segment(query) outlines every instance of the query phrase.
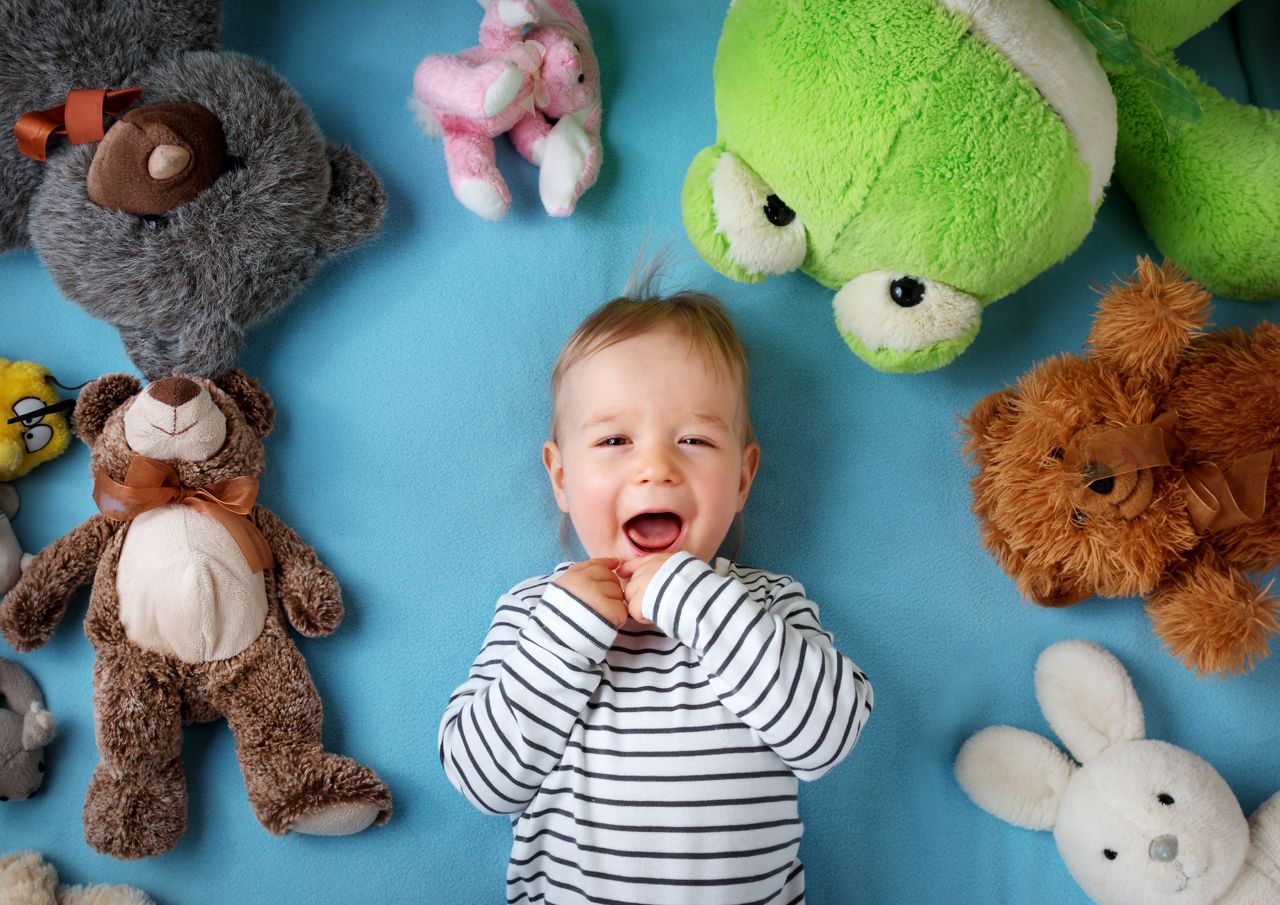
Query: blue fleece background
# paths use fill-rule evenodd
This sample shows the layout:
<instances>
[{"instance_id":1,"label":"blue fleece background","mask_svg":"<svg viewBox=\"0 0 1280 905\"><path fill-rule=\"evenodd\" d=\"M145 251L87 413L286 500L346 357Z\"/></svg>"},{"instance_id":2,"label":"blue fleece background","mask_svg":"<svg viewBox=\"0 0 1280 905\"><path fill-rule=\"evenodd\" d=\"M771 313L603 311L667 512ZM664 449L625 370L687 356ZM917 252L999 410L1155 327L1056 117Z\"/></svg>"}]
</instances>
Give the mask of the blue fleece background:
<instances>
[{"instance_id":1,"label":"blue fleece background","mask_svg":"<svg viewBox=\"0 0 1280 905\"><path fill-rule=\"evenodd\" d=\"M473 2L228 1L223 43L271 62L299 89L332 142L350 144L383 175L391 203L380 237L326 268L286 313L251 335L241 362L273 393L279 411L262 498L314 545L343 582L349 615L333 638L299 641L327 707L326 744L375 766L394 791L396 811L389 825L351 838L270 837L252 817L225 724L191 727L186 736L190 826L174 853L137 864L93 854L81 837L81 801L96 759L91 708L92 652L81 631L86 595L79 596L48 647L23 657L61 722L44 790L32 801L0 805L0 851L29 847L46 852L68 882L127 882L148 890L159 903L490 903L501 900L510 832L505 820L476 813L447 783L434 755L439 714L476 652L499 592L565 558L557 543L558 518L538 458L548 416L547 376L558 347L583 314L621 289L644 238L674 245L668 287L686 284L724 297L752 351L753 412L765 457L747 512L744 561L801 577L840 647L872 676L879 709L846 763L801 796L811 903L1084 903L1048 836L1003 825L968 802L951 775L951 757L968 734L997 721L1046 733L1030 680L1036 655L1052 641L1081 636L1109 646L1129 668L1146 709L1149 734L1194 749L1222 772L1249 812L1280 787L1280 654L1240 680L1198 680L1160 650L1136 601L1094 601L1060 612L1029 606L978 544L955 416L1044 356L1082 346L1099 284L1133 269L1135 255L1152 252L1123 193L1113 192L1082 249L989 312L975 346L951 368L914 378L877 375L850 355L831 324L830 293L800 274L748 288L722 279L697 259L680 227L679 190L688 161L714 137L711 67L725 4L664 0L583 3L604 69L607 159L600 179L570 220L547 219L537 201L536 172L503 146L499 158L515 199L508 220L492 225L469 214L450 196L440 146L419 134L404 106L421 55L473 45L481 12ZM130 368L114 332L64 301L30 252L0 258L0 355L43 361L67 384ZM33 551L92 514L86 450L80 446L20 482L19 538ZM1228 21L1185 47L1183 57L1229 95L1245 98L1248 84ZM1268 0L1250 0L1253 90L1280 98L1280 20ZM1247 325L1276 314L1275 305L1219 302L1216 323Z\"/></svg>"}]
</instances>

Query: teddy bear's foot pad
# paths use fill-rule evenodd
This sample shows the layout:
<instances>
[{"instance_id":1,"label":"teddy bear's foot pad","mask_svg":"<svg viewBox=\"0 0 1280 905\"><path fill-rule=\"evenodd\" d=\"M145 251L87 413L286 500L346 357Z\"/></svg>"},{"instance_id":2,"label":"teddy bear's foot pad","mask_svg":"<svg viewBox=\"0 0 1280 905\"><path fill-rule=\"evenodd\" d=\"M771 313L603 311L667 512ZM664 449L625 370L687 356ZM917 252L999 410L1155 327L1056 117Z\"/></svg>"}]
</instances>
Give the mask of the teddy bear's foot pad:
<instances>
[{"instance_id":1,"label":"teddy bear's foot pad","mask_svg":"<svg viewBox=\"0 0 1280 905\"><path fill-rule=\"evenodd\" d=\"M325 836L337 836L354 834L362 831L374 823L381 811L378 805L367 802L348 802L333 805L301 817L292 828L294 832L310 835Z\"/></svg>"}]
</instances>

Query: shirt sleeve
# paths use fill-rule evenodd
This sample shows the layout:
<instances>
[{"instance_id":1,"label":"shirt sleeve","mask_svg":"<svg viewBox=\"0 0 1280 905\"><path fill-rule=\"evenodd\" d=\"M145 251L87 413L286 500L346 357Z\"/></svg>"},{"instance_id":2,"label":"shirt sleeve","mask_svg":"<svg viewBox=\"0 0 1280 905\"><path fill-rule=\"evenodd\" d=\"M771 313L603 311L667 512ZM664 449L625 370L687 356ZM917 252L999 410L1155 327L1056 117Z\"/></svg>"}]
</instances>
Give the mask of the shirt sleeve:
<instances>
[{"instance_id":1,"label":"shirt sleeve","mask_svg":"<svg viewBox=\"0 0 1280 905\"><path fill-rule=\"evenodd\" d=\"M753 598L751 589L733 575L721 576L705 563L686 553L672 556L652 578L642 603L643 611L663 631L692 648L706 669L711 686L723 704L756 731L801 780L817 779L842 760L854 746L873 707L873 692L867 676L833 646L831 636L820 628L817 605L805 597L804 587L790 578L770 580L764 603Z\"/></svg>"},{"instance_id":2,"label":"shirt sleeve","mask_svg":"<svg viewBox=\"0 0 1280 905\"><path fill-rule=\"evenodd\" d=\"M467 680L451 695L439 731L439 757L449 781L476 807L489 813L514 813L523 810L537 792L547 774L560 762L572 727L600 682L600 665L616 636L616 628L571 593L549 582L540 588L517 587L499 599L491 626Z\"/></svg>"}]
</instances>

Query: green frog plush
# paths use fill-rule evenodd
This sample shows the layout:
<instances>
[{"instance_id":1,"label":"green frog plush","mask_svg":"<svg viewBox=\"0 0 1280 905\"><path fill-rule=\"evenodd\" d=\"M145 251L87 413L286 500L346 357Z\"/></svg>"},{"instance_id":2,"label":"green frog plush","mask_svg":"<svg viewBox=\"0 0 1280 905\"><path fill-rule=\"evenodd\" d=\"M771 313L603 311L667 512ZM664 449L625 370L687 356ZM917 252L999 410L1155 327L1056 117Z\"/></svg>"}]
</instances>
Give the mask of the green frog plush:
<instances>
[{"instance_id":1,"label":"green frog plush","mask_svg":"<svg viewBox=\"0 0 1280 905\"><path fill-rule=\"evenodd\" d=\"M686 177L682 199L685 227L703 258L727 276L750 283L799 268L833 290L837 326L854 353L884 372L919 372L947 365L973 341L986 305L1014 291L1076 249L1090 229L1114 169L1159 250L1217 293L1248 300L1280 297L1280 114L1228 101L1175 60L1170 50L1208 26L1234 4L1232 0L736 0L728 12L714 66L718 141L695 156Z\"/></svg>"}]
</instances>

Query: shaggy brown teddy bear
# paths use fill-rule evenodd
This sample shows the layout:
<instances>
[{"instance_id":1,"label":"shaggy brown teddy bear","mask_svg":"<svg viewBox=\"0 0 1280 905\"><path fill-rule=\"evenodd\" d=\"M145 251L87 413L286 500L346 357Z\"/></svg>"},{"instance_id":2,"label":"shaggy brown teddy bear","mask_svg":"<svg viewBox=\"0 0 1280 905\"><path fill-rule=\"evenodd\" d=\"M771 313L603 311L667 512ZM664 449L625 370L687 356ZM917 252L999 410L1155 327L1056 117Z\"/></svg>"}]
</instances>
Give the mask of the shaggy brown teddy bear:
<instances>
[{"instance_id":1,"label":"shaggy brown teddy bear","mask_svg":"<svg viewBox=\"0 0 1280 905\"><path fill-rule=\"evenodd\" d=\"M968 417L968 451L979 467L971 486L985 544L1027 597L1043 606L1067 606L1096 594L1109 597L1144 596L1157 633L1183 663L1201 673L1245 671L1268 652L1268 637L1280 629L1280 604L1243 574L1270 569L1280 563L1280 350L1280 328L1264 321L1247 333L1236 328L1203 335L1211 296L1170 266L1141 259L1135 280L1113 287L1101 302L1084 357L1065 355L1043 361L1015 385L982 399Z\"/></svg>"},{"instance_id":2,"label":"shaggy brown teddy bear","mask_svg":"<svg viewBox=\"0 0 1280 905\"><path fill-rule=\"evenodd\" d=\"M233 733L252 808L268 831L335 835L356 832L390 817L391 795L372 769L322 750L322 706L302 657L286 633L285 618L304 636L329 635L343 615L338 582L297 534L253 499L265 464L262 439L271 429L275 411L268 396L242 372L234 371L217 381L172 376L143 388L131 376L111 374L82 390L74 416L76 432L90 447L95 500L102 511L40 553L0 607L0 632L20 652L39 647L50 637L77 587L94 584L84 628L96 651L94 707L101 760L93 775L84 808L85 839L98 851L123 859L149 856L172 849L186 826L186 791L181 762L182 722L226 718Z\"/></svg>"}]
</instances>

